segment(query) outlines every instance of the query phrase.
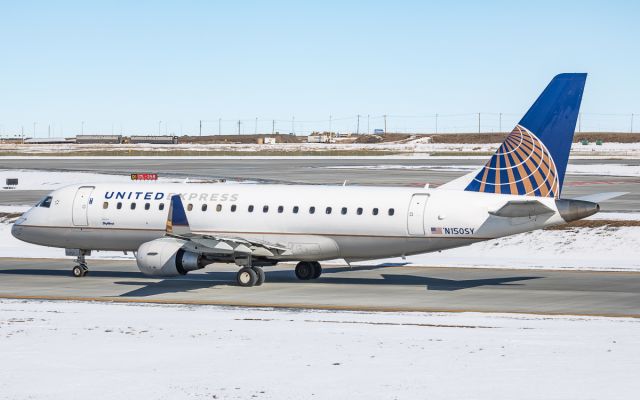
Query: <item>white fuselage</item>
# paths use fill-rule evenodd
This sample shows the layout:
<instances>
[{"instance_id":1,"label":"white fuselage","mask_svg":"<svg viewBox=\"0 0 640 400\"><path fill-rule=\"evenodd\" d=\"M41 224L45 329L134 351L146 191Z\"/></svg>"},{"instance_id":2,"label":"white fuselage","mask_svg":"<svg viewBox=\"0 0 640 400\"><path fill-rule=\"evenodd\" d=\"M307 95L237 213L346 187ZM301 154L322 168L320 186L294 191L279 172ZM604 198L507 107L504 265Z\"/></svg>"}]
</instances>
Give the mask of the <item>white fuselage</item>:
<instances>
[{"instance_id":1,"label":"white fuselage","mask_svg":"<svg viewBox=\"0 0 640 400\"><path fill-rule=\"evenodd\" d=\"M141 244L164 236L170 196L180 193L192 232L198 234L220 235L262 241L291 249L281 260L320 260L343 258L349 261L401 256L441 250L563 223L553 198L536 198L555 212L541 216L514 218L497 217L490 214L511 200L531 199L527 197L439 189L386 187L232 184L159 184L155 183L105 184L72 185L53 191L49 207L35 206L16 222L12 232L18 239L42 245L72 249L136 251Z\"/></svg>"}]
</instances>

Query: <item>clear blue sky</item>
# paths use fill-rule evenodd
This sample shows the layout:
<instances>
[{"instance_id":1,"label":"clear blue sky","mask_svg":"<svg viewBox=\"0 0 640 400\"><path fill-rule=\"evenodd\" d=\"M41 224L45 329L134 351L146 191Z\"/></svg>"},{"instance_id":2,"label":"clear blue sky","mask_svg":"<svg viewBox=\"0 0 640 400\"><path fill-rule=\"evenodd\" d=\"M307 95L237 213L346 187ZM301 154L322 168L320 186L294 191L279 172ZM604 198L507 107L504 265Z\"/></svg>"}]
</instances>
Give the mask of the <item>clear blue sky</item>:
<instances>
[{"instance_id":1,"label":"clear blue sky","mask_svg":"<svg viewBox=\"0 0 640 400\"><path fill-rule=\"evenodd\" d=\"M505 112L504 124L513 124L555 74L561 72L589 72L583 107L583 113L640 113L640 7L636 1L525 1L486 2L466 1L437 2L415 1L361 2L334 1L219 1L0 1L0 133L16 132L22 125L30 136L35 121L38 136L46 136L49 123L57 136L62 126L66 135L78 134L85 120L85 133L119 131L121 125L126 133L156 133L160 122L162 132L197 133L199 119L205 119L205 132L217 133L217 119L245 119L243 131L253 131L253 118L260 117L260 130L271 130L271 118L279 119L277 130L289 132L291 116L301 121L335 118L334 125L353 124L353 118L340 122L339 118L357 115L418 115ZM407 125L432 124L418 119L396 119ZM626 127L628 118L620 116L616 123ZM601 124L607 117L594 117L593 124ZM495 116L487 114L487 124L495 124ZM233 131L233 122L224 122L226 130Z\"/></svg>"}]
</instances>

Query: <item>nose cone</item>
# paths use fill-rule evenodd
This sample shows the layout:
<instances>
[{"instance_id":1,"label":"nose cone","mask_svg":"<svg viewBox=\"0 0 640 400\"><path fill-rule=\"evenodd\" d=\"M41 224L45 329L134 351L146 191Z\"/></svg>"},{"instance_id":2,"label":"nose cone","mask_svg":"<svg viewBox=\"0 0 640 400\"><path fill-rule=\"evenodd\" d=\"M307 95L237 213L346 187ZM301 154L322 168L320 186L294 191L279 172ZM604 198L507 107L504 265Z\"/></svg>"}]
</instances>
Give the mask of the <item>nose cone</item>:
<instances>
[{"instance_id":1,"label":"nose cone","mask_svg":"<svg viewBox=\"0 0 640 400\"><path fill-rule=\"evenodd\" d=\"M12 226L11 231L12 236L13 236L18 239L22 239L23 233L24 228L20 225L25 221L25 217L21 217L16 220Z\"/></svg>"},{"instance_id":2,"label":"nose cone","mask_svg":"<svg viewBox=\"0 0 640 400\"><path fill-rule=\"evenodd\" d=\"M556 200L556 205L561 216L566 222L570 222L585 218L599 212L600 208L599 204L587 201L579 200L559 199L561 200Z\"/></svg>"}]
</instances>

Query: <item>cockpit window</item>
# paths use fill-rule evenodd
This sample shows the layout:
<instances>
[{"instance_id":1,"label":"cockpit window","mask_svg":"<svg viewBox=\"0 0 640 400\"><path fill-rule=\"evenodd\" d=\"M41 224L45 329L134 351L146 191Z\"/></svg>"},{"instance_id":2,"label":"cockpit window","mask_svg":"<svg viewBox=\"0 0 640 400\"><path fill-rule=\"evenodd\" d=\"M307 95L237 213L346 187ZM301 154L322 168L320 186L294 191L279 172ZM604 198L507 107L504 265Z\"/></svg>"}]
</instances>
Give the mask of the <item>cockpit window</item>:
<instances>
[{"instance_id":1,"label":"cockpit window","mask_svg":"<svg viewBox=\"0 0 640 400\"><path fill-rule=\"evenodd\" d=\"M36 207L40 207L49 208L51 204L52 200L52 196L47 196L39 202L36 206Z\"/></svg>"}]
</instances>

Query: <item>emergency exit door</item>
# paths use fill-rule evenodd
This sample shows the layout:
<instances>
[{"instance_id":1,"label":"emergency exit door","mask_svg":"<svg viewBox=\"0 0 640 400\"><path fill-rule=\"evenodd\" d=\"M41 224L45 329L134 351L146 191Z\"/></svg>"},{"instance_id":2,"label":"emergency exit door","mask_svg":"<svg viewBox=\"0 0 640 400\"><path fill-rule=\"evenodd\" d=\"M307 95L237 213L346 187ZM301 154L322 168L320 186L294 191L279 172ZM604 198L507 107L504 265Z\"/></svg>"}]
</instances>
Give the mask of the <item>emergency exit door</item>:
<instances>
[{"instance_id":1,"label":"emergency exit door","mask_svg":"<svg viewBox=\"0 0 640 400\"><path fill-rule=\"evenodd\" d=\"M409 235L425 235L424 224L424 219L425 207L428 200L429 195L425 194L414 194L412 197L409 208L407 224L408 230Z\"/></svg>"},{"instance_id":2,"label":"emergency exit door","mask_svg":"<svg viewBox=\"0 0 640 400\"><path fill-rule=\"evenodd\" d=\"M72 212L72 218L74 226L88 226L88 208L91 194L95 187L80 187L76 193L73 203Z\"/></svg>"}]
</instances>

